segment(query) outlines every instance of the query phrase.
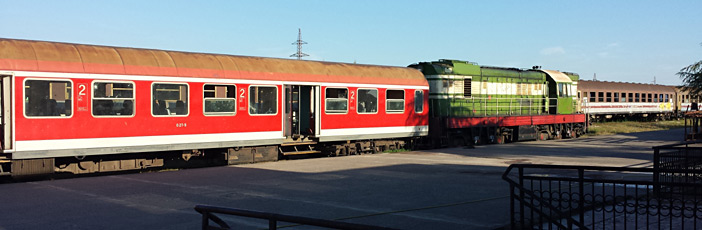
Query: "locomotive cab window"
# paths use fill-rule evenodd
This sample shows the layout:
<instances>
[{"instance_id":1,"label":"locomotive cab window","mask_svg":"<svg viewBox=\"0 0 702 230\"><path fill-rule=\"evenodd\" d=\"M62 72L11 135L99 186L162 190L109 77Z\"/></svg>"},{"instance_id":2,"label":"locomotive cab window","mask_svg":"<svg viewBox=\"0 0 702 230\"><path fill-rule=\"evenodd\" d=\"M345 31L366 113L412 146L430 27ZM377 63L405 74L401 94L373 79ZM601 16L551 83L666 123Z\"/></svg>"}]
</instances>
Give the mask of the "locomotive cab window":
<instances>
[{"instance_id":1,"label":"locomotive cab window","mask_svg":"<svg viewBox=\"0 0 702 230\"><path fill-rule=\"evenodd\" d=\"M358 89L357 98L357 113L362 114L377 113L378 109L378 89Z\"/></svg>"},{"instance_id":2,"label":"locomotive cab window","mask_svg":"<svg viewBox=\"0 0 702 230\"><path fill-rule=\"evenodd\" d=\"M72 114L72 82L68 81L54 80L26 80L24 84L24 98L25 108L24 112L26 117L70 117Z\"/></svg>"},{"instance_id":3,"label":"locomotive cab window","mask_svg":"<svg viewBox=\"0 0 702 230\"><path fill-rule=\"evenodd\" d=\"M414 96L414 105L415 113L422 113L424 108L423 97L424 97L423 93L424 92L420 90L416 90Z\"/></svg>"},{"instance_id":4,"label":"locomotive cab window","mask_svg":"<svg viewBox=\"0 0 702 230\"><path fill-rule=\"evenodd\" d=\"M93 82L92 89L93 94L92 101L92 114L97 117L102 116L130 116L134 115L134 83L110 82Z\"/></svg>"},{"instance_id":5,"label":"locomotive cab window","mask_svg":"<svg viewBox=\"0 0 702 230\"><path fill-rule=\"evenodd\" d=\"M215 85L205 84L203 92L204 102L204 115L234 115L236 111L236 86L232 85Z\"/></svg>"},{"instance_id":6,"label":"locomotive cab window","mask_svg":"<svg viewBox=\"0 0 702 230\"><path fill-rule=\"evenodd\" d=\"M154 83L152 86L152 114L156 116L175 116L188 115L188 84L162 83Z\"/></svg>"},{"instance_id":7,"label":"locomotive cab window","mask_svg":"<svg viewBox=\"0 0 702 230\"><path fill-rule=\"evenodd\" d=\"M325 113L347 113L348 105L348 89L344 88L325 88Z\"/></svg>"},{"instance_id":8,"label":"locomotive cab window","mask_svg":"<svg viewBox=\"0 0 702 230\"><path fill-rule=\"evenodd\" d=\"M273 86L249 86L249 113L253 115L272 115L277 114L277 87Z\"/></svg>"},{"instance_id":9,"label":"locomotive cab window","mask_svg":"<svg viewBox=\"0 0 702 230\"><path fill-rule=\"evenodd\" d=\"M402 90L387 90L386 93L386 111L390 113L403 113L404 111L405 102L404 97L404 91Z\"/></svg>"}]
</instances>

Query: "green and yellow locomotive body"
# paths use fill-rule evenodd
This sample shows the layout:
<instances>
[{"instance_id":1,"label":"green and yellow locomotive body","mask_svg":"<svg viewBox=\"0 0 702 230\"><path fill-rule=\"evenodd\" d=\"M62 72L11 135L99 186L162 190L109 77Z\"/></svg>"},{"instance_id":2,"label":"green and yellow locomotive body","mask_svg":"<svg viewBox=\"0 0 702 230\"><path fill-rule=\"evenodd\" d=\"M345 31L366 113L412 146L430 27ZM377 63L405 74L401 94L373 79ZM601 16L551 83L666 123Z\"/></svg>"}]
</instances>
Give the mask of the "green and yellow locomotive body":
<instances>
[{"instance_id":1,"label":"green and yellow locomotive body","mask_svg":"<svg viewBox=\"0 0 702 230\"><path fill-rule=\"evenodd\" d=\"M574 120L581 121L580 116L573 117L567 115L578 115L577 96L577 83L579 78L577 74L548 70L542 70L537 67L529 69L506 68L482 66L471 62L452 60L441 60L430 62L423 62L409 66L419 69L426 77L430 86L429 102L432 121L439 123L439 126L447 129L430 131L444 139L452 134L462 136L463 141L488 142L497 142L546 138L560 138L565 133L566 137L574 136L583 129L569 124ZM566 118L566 123L554 120ZM554 121L533 122L543 119ZM582 121L584 125L584 115Z\"/></svg>"}]
</instances>

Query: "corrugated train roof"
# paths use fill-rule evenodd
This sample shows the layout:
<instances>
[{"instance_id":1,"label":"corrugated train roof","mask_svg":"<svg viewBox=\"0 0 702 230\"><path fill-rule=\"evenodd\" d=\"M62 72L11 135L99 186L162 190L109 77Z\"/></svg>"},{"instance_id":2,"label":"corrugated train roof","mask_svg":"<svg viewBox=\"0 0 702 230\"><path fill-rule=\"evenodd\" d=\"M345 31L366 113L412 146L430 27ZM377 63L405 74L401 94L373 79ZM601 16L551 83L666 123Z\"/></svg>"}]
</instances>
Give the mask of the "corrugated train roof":
<instances>
[{"instance_id":1,"label":"corrugated train roof","mask_svg":"<svg viewBox=\"0 0 702 230\"><path fill-rule=\"evenodd\" d=\"M429 86L420 71L410 68L311 61L242 56L171 51L90 45L10 39L0 39L0 70L110 74L194 77L245 79L258 80L276 80L314 82L356 83Z\"/></svg>"}]
</instances>

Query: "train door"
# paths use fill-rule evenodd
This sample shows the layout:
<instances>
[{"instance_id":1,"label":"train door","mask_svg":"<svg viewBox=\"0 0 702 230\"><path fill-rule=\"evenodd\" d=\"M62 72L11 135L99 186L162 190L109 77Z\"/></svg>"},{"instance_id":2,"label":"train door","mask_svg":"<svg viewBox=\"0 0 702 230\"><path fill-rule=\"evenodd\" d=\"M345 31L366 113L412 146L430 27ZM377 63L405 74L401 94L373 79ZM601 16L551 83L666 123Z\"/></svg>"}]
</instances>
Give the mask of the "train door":
<instances>
[{"instance_id":1,"label":"train door","mask_svg":"<svg viewBox=\"0 0 702 230\"><path fill-rule=\"evenodd\" d=\"M2 75L0 82L0 96L2 97L0 100L0 130L2 138L0 146L1 146L3 150L12 149L12 97L11 76L7 75Z\"/></svg>"},{"instance_id":2,"label":"train door","mask_svg":"<svg viewBox=\"0 0 702 230\"><path fill-rule=\"evenodd\" d=\"M319 107L317 104L318 91L319 86L295 85L285 85L285 104L284 127L284 134L287 142L309 141L317 135L318 126L317 113Z\"/></svg>"}]
</instances>

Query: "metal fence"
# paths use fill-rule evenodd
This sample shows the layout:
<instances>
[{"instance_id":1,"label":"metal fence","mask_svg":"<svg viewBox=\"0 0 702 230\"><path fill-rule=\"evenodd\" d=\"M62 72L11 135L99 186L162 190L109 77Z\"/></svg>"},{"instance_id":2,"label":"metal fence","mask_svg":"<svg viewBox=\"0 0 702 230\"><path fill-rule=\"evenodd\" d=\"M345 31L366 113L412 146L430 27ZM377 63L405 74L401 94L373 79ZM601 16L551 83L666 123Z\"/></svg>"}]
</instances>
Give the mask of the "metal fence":
<instances>
[{"instance_id":1,"label":"metal fence","mask_svg":"<svg viewBox=\"0 0 702 230\"><path fill-rule=\"evenodd\" d=\"M702 228L702 194L689 191L700 191L702 184L696 182L661 179L669 175L687 175L700 174L699 170L691 169L666 169L580 166L546 165L511 165L502 176L510 185L510 193L511 229L518 229L698 229Z\"/></svg>"},{"instance_id":2,"label":"metal fence","mask_svg":"<svg viewBox=\"0 0 702 230\"><path fill-rule=\"evenodd\" d=\"M278 223L280 222L293 223L299 225L301 225L337 229L358 230L375 229L381 230L386 229L392 229L383 227L351 223L336 221L312 218L278 214L274 213L262 212L240 209L228 208L202 205L198 205L194 208L198 213L202 214L202 230L217 229L232 229L225 221L215 214L231 215L252 218L268 220L268 229L279 229ZM212 221L216 226L211 225Z\"/></svg>"},{"instance_id":3,"label":"metal fence","mask_svg":"<svg viewBox=\"0 0 702 230\"><path fill-rule=\"evenodd\" d=\"M676 144L666 145L653 147L654 151L654 169L658 169L654 178L662 182L690 183L697 184L702 184L702 142L698 141L687 142ZM700 195L702 192L699 187L669 188L664 186L660 188L669 193L678 193L690 195L695 194ZM677 173L673 170L691 170L691 173Z\"/></svg>"}]
</instances>

